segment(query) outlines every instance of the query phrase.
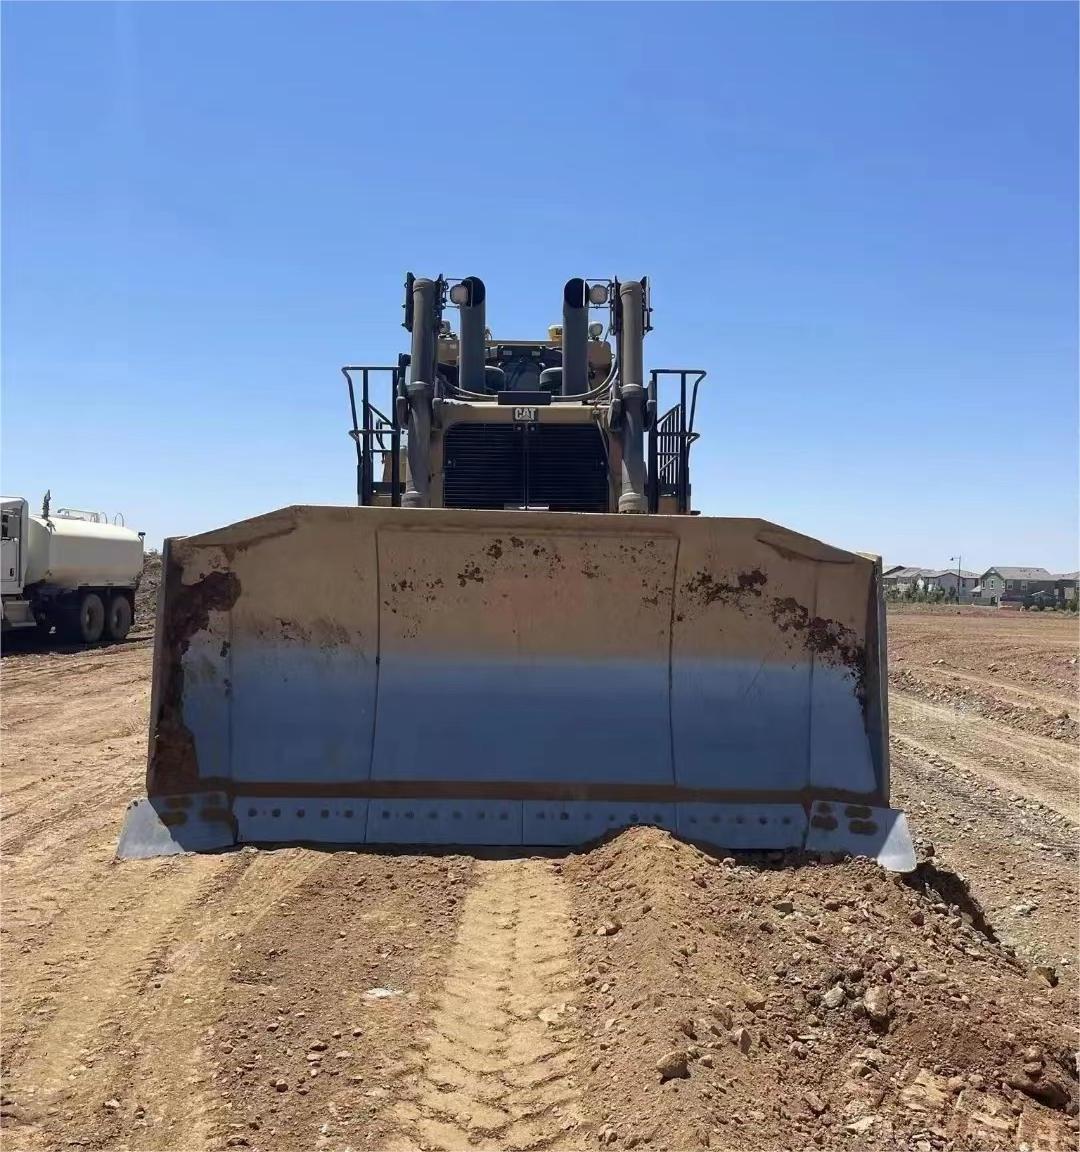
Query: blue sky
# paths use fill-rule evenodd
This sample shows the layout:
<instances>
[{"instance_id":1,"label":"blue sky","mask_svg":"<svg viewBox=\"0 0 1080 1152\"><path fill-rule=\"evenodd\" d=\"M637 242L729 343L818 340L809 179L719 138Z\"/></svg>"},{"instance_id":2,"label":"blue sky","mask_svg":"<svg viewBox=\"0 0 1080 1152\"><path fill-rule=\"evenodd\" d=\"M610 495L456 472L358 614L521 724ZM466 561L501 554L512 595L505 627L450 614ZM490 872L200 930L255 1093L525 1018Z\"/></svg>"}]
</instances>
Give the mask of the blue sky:
<instances>
[{"instance_id":1,"label":"blue sky","mask_svg":"<svg viewBox=\"0 0 1080 1152\"><path fill-rule=\"evenodd\" d=\"M882 552L890 561L937 566L962 550L965 568L1014 563L1077 568L1077 7L1065 4L440 4L7 4L2 9L2 482L6 491L124 513L155 542L293 503L352 503L355 478L339 364L391 359L405 345L399 310L404 272L483 276L496 335L540 335L558 317L561 285L569 275L651 275L657 326L646 345L649 364L706 366L694 500L709 515L760 515L843 546Z\"/></svg>"}]
</instances>

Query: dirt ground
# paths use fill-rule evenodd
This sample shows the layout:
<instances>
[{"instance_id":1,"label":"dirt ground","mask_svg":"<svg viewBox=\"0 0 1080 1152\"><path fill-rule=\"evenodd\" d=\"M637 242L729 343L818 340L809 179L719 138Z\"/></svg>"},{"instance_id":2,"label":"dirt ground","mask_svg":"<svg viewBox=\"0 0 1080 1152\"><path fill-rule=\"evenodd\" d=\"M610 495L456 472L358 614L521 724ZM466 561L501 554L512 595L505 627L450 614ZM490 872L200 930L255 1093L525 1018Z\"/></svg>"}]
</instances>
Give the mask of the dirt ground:
<instances>
[{"instance_id":1,"label":"dirt ground","mask_svg":"<svg viewBox=\"0 0 1080 1152\"><path fill-rule=\"evenodd\" d=\"M9 651L2 661L2 1100L5 1149L589 1149L1063 1149L1077 1144L1077 623L1057 616L992 613L889 614L894 801L907 809L924 861L908 882L861 862L822 863L783 855L719 857L650 829L634 829L590 850L562 855L266 851L119 863L112 859L123 808L143 787L151 643L146 636L87 652Z\"/></svg>"}]
</instances>

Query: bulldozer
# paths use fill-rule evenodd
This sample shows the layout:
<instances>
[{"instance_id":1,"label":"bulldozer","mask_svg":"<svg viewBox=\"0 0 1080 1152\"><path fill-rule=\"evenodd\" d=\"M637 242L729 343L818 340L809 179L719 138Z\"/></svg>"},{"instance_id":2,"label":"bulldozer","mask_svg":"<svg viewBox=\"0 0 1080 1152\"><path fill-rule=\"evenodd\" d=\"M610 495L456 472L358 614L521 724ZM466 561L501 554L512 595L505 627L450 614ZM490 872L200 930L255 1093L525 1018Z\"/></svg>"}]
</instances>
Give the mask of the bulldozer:
<instances>
[{"instance_id":1,"label":"bulldozer","mask_svg":"<svg viewBox=\"0 0 1080 1152\"><path fill-rule=\"evenodd\" d=\"M122 858L224 849L241 844L575 846L631 825L650 824L717 849L865 855L898 872L916 864L904 813L890 807L885 621L880 558L849 552L760 519L702 516L693 507L690 462L703 369L644 368L653 315L649 280L573 277L564 284L561 320L542 339L500 340L488 330L483 280L407 276L403 320L411 342L395 363L345 366L356 466L356 507L293 506L193 536L166 540L155 643L146 797L130 804L118 850Z\"/></svg>"}]
</instances>

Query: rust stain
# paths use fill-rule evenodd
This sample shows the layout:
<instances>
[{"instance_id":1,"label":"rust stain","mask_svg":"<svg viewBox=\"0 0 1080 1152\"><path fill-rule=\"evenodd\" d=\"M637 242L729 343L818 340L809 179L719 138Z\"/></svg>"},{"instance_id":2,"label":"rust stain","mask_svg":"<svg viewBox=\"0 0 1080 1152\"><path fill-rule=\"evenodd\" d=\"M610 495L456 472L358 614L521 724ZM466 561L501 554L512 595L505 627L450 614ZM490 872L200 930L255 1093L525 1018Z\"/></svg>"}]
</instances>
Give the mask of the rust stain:
<instances>
[{"instance_id":1,"label":"rust stain","mask_svg":"<svg viewBox=\"0 0 1080 1152\"><path fill-rule=\"evenodd\" d=\"M746 616L763 607L779 630L798 638L806 650L834 665L846 668L855 679L855 695L864 711L866 706L866 690L867 658L865 645L851 629L836 621L811 614L807 608L792 597L774 597L766 599L763 590L769 579L760 569L740 573L732 579L718 577L705 570L700 571L683 586L683 592L704 607L717 603L734 608Z\"/></svg>"},{"instance_id":2,"label":"rust stain","mask_svg":"<svg viewBox=\"0 0 1080 1152\"><path fill-rule=\"evenodd\" d=\"M484 583L484 577L479 567L474 563L468 563L465 567L457 576L460 585L463 589L469 581L480 583Z\"/></svg>"},{"instance_id":3,"label":"rust stain","mask_svg":"<svg viewBox=\"0 0 1080 1152\"><path fill-rule=\"evenodd\" d=\"M502 542L501 538L497 538L486 550L487 555L497 561L503 554Z\"/></svg>"},{"instance_id":4,"label":"rust stain","mask_svg":"<svg viewBox=\"0 0 1080 1152\"><path fill-rule=\"evenodd\" d=\"M698 599L704 607L717 602L733 605L745 611L755 599L760 599L762 595L761 589L767 582L767 576L757 568L752 571L739 573L735 583L715 577L704 569L686 583L684 592Z\"/></svg>"},{"instance_id":5,"label":"rust stain","mask_svg":"<svg viewBox=\"0 0 1080 1152\"><path fill-rule=\"evenodd\" d=\"M296 621L287 618L275 617L278 627L274 630L274 634L281 639L291 641L298 641L302 643L308 643L312 639L309 631Z\"/></svg>"},{"instance_id":6,"label":"rust stain","mask_svg":"<svg viewBox=\"0 0 1080 1152\"><path fill-rule=\"evenodd\" d=\"M199 771L194 739L182 718L184 678L182 660L194 635L208 628L210 611L230 611L240 594L240 582L233 572L213 571L194 584L183 585L180 564L171 557L165 575L165 597L164 628L160 650L161 670L161 696L147 772L147 791L150 796L197 790Z\"/></svg>"},{"instance_id":7,"label":"rust stain","mask_svg":"<svg viewBox=\"0 0 1080 1152\"><path fill-rule=\"evenodd\" d=\"M865 683L867 668L866 647L851 629L839 622L811 615L805 607L792 598L773 598L769 615L782 633L794 632L800 635L807 650L826 659L830 663L847 668L855 679L855 694L864 710L866 705L866 690Z\"/></svg>"},{"instance_id":8,"label":"rust stain","mask_svg":"<svg viewBox=\"0 0 1080 1152\"><path fill-rule=\"evenodd\" d=\"M830 831L835 830L838 826L838 821L834 816L825 814L816 814L811 817L810 823L813 827Z\"/></svg>"},{"instance_id":9,"label":"rust stain","mask_svg":"<svg viewBox=\"0 0 1080 1152\"><path fill-rule=\"evenodd\" d=\"M852 834L869 835L875 834L878 830L878 826L876 822L872 820L860 819L854 819L849 821L849 829Z\"/></svg>"}]
</instances>

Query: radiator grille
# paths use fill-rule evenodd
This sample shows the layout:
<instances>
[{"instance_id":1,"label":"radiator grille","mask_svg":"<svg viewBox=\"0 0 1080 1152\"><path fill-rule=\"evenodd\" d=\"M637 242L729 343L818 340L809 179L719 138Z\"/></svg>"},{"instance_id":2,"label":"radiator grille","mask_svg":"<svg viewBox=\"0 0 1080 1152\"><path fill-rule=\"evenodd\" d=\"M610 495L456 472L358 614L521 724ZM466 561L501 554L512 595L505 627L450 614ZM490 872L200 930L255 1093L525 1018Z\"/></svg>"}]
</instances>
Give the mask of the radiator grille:
<instances>
[{"instance_id":1,"label":"radiator grille","mask_svg":"<svg viewBox=\"0 0 1080 1152\"><path fill-rule=\"evenodd\" d=\"M444 506L455 508L501 509L507 506L540 505L555 511L609 511L607 465L602 434L594 424L553 424L465 423L454 424L444 435Z\"/></svg>"}]
</instances>

